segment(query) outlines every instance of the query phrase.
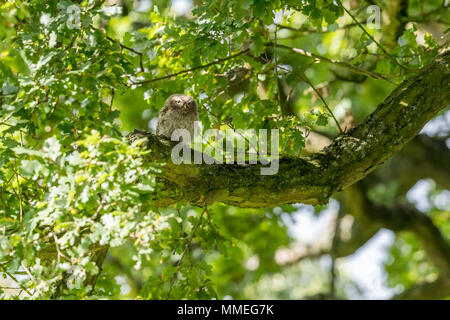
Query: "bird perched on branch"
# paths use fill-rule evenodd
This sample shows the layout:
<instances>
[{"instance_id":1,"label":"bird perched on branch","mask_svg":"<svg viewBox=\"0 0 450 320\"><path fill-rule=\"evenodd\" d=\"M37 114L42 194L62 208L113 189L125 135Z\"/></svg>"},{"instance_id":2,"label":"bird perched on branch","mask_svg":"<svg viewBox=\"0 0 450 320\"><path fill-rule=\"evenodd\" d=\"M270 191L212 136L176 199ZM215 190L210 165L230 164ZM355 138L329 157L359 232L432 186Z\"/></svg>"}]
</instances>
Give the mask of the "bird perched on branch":
<instances>
[{"instance_id":1,"label":"bird perched on branch","mask_svg":"<svg viewBox=\"0 0 450 320\"><path fill-rule=\"evenodd\" d=\"M191 135L192 140L194 136L194 122L198 120L197 102L190 96L182 94L173 94L165 102L165 104L159 114L156 130L156 134L170 138L173 132L177 129L186 129Z\"/></svg>"}]
</instances>

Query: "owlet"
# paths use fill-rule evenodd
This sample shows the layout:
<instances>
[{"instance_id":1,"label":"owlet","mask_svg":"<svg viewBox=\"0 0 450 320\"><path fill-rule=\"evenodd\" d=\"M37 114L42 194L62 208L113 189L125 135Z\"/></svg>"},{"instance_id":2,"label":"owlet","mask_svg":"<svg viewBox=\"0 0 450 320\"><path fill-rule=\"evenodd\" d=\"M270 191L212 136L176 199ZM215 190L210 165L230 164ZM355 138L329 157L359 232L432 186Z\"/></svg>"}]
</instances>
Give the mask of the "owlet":
<instances>
[{"instance_id":1,"label":"owlet","mask_svg":"<svg viewBox=\"0 0 450 320\"><path fill-rule=\"evenodd\" d=\"M190 96L182 94L173 94L165 102L165 104L159 114L156 130L156 134L170 138L174 130L179 129L187 129L191 135L192 140L194 137L194 122L198 120L198 114L196 101Z\"/></svg>"}]
</instances>

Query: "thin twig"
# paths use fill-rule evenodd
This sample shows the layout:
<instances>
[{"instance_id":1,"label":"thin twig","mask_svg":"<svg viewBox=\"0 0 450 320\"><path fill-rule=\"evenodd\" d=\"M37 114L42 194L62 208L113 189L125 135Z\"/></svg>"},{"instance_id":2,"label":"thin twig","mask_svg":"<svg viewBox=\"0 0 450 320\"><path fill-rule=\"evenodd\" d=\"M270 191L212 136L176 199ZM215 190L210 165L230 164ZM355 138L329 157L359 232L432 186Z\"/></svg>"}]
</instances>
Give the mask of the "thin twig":
<instances>
[{"instance_id":1,"label":"thin twig","mask_svg":"<svg viewBox=\"0 0 450 320\"><path fill-rule=\"evenodd\" d=\"M0 125L1 125L7 122L14 114L20 110L21 109L17 110L16 110L7 115L0 123Z\"/></svg>"},{"instance_id":2,"label":"thin twig","mask_svg":"<svg viewBox=\"0 0 450 320\"><path fill-rule=\"evenodd\" d=\"M60 257L62 257L66 259L67 261L71 261L68 257L61 252L58 244L58 239L55 234L54 237L55 245L57 252L57 262L59 266L60 261Z\"/></svg>"},{"instance_id":3,"label":"thin twig","mask_svg":"<svg viewBox=\"0 0 450 320\"><path fill-rule=\"evenodd\" d=\"M196 231L201 223L204 214L207 210L207 206L205 201L204 205L203 210L197 222L192 231L181 257L178 261L176 265L176 267L180 266L186 254L189 250L190 247ZM175 280L177 272L175 272L172 276L171 280L170 281L170 285L167 299L169 299Z\"/></svg>"},{"instance_id":4,"label":"thin twig","mask_svg":"<svg viewBox=\"0 0 450 320\"><path fill-rule=\"evenodd\" d=\"M109 113L111 112L114 100L115 95L115 91L113 87L111 90L111 99L108 112Z\"/></svg>"},{"instance_id":5,"label":"thin twig","mask_svg":"<svg viewBox=\"0 0 450 320\"><path fill-rule=\"evenodd\" d=\"M342 135L344 133L339 123L333 113L328 104L324 98L321 94L315 87L303 72L301 73L303 74L299 74L293 70L285 69L287 68L279 67L287 72L291 72L301 80L306 82L320 98L326 108L334 120L338 129Z\"/></svg>"},{"instance_id":6,"label":"thin twig","mask_svg":"<svg viewBox=\"0 0 450 320\"><path fill-rule=\"evenodd\" d=\"M210 63L187 69L174 73L161 77L141 81L132 83L135 85L139 85L146 84L159 81L168 79L172 77L175 77L179 75L189 73L197 70L204 69L217 64L230 60L248 52L249 52L250 49L246 49L225 58L218 59Z\"/></svg>"},{"instance_id":7,"label":"thin twig","mask_svg":"<svg viewBox=\"0 0 450 320\"><path fill-rule=\"evenodd\" d=\"M277 85L279 80L278 69L278 62L276 48L277 50L277 41L278 25L275 26L274 43L274 55L275 69L275 73L277 81ZM280 106L281 109L281 95L280 86L278 85L277 87L278 99Z\"/></svg>"},{"instance_id":8,"label":"thin twig","mask_svg":"<svg viewBox=\"0 0 450 320\"><path fill-rule=\"evenodd\" d=\"M349 69L356 73L371 77L375 79L378 79L386 81L395 86L395 84L393 81L378 73L369 71L358 67L349 63L333 59L317 54L306 51L302 49L290 47L290 46L279 44L277 44L277 47L289 50L297 54L320 61L321 61L341 66ZM267 46L274 46L274 43L268 43Z\"/></svg>"},{"instance_id":9,"label":"thin twig","mask_svg":"<svg viewBox=\"0 0 450 320\"><path fill-rule=\"evenodd\" d=\"M19 178L16 170L17 164L16 159L14 162L14 170L16 177L17 186L19 194L18 193L19 199L19 209L20 217L20 221L21 223L23 219L23 215L22 198L22 192L20 187Z\"/></svg>"},{"instance_id":10,"label":"thin twig","mask_svg":"<svg viewBox=\"0 0 450 320\"><path fill-rule=\"evenodd\" d=\"M32 296L31 292L26 289L12 274L7 271L3 269L3 267L0 266L0 268L2 268L3 272L6 274L14 281L19 285L21 289L31 296Z\"/></svg>"},{"instance_id":11,"label":"thin twig","mask_svg":"<svg viewBox=\"0 0 450 320\"><path fill-rule=\"evenodd\" d=\"M306 74L303 73L303 77L306 83L307 82L309 84L314 91L320 98L328 111L331 115L335 122L337 127L341 134L345 134L344 133L339 123L334 115L328 104L322 95L315 87L312 83L307 77Z\"/></svg>"},{"instance_id":12,"label":"thin twig","mask_svg":"<svg viewBox=\"0 0 450 320\"><path fill-rule=\"evenodd\" d=\"M290 26L279 24L275 24L275 26L280 28L289 30L297 33L301 33L303 35L308 34L319 33L327 33L350 28L357 26L357 24L355 23L350 23L352 24L347 24L338 28L339 29L333 30L325 30L309 29L295 28ZM287 38L282 38L285 39Z\"/></svg>"},{"instance_id":13,"label":"thin twig","mask_svg":"<svg viewBox=\"0 0 450 320\"><path fill-rule=\"evenodd\" d=\"M115 43L119 44L120 47L136 54L139 55L140 61L140 66L141 72L144 72L145 70L143 66L143 53L136 50L132 48L127 46L116 40L107 35L105 31L103 30L101 30L91 26L92 29L98 31L103 32L105 35L106 39L107 39L112 42Z\"/></svg>"},{"instance_id":14,"label":"thin twig","mask_svg":"<svg viewBox=\"0 0 450 320\"><path fill-rule=\"evenodd\" d=\"M22 261L21 267L22 266L29 277L34 281L36 281L36 280L29 270L24 264Z\"/></svg>"}]
</instances>

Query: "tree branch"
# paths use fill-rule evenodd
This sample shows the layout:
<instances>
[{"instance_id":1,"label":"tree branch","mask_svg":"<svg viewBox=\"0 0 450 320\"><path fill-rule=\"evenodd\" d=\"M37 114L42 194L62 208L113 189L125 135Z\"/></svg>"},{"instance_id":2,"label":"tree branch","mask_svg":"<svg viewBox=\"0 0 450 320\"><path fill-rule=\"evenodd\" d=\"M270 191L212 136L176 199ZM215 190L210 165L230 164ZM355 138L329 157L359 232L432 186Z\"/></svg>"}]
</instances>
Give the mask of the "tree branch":
<instances>
[{"instance_id":1,"label":"tree branch","mask_svg":"<svg viewBox=\"0 0 450 320\"><path fill-rule=\"evenodd\" d=\"M175 165L169 160L173 143L162 143L160 139L150 133L136 131L129 135L131 141L141 137L148 137L148 147L152 149L152 159L168 163L160 176L165 180L165 188L157 196L158 205L164 206L184 200L201 206L207 197L209 203L217 201L242 207L265 207L290 203L318 204L327 202L330 196L335 192L349 186L365 177L379 165L398 151L417 134L426 123L450 103L449 77L450 61L450 50L438 57L428 66L419 71L415 76L399 85L385 101L361 124L348 133L335 139L332 144L319 153L307 158L281 158L279 164L279 172L271 176L259 175L262 164L246 165L228 164L224 165L188 164Z\"/></svg>"},{"instance_id":2,"label":"tree branch","mask_svg":"<svg viewBox=\"0 0 450 320\"><path fill-rule=\"evenodd\" d=\"M249 49L245 49L235 54L229 56L225 58L215 60L215 61L202 65L197 66L192 68L180 71L175 73L160 77L141 81L135 82L132 84L137 85L141 85L155 82L163 80L169 79L172 77L176 77L176 76L192 72L197 70L204 69L208 68L209 67L235 58L239 56L248 52L249 52Z\"/></svg>"}]
</instances>

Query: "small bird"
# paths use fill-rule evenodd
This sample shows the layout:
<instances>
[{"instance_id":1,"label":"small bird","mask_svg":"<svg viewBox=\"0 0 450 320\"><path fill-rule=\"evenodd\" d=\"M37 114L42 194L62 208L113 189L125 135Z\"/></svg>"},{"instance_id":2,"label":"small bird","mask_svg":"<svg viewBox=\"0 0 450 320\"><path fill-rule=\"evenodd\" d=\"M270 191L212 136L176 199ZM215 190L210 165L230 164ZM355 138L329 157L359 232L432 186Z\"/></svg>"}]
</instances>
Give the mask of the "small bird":
<instances>
[{"instance_id":1,"label":"small bird","mask_svg":"<svg viewBox=\"0 0 450 320\"><path fill-rule=\"evenodd\" d=\"M192 140L194 136L194 122L198 120L197 102L190 96L182 94L173 94L165 102L165 104L159 114L156 130L156 135L163 136L170 138L173 132L177 129L184 129L189 131Z\"/></svg>"}]
</instances>

